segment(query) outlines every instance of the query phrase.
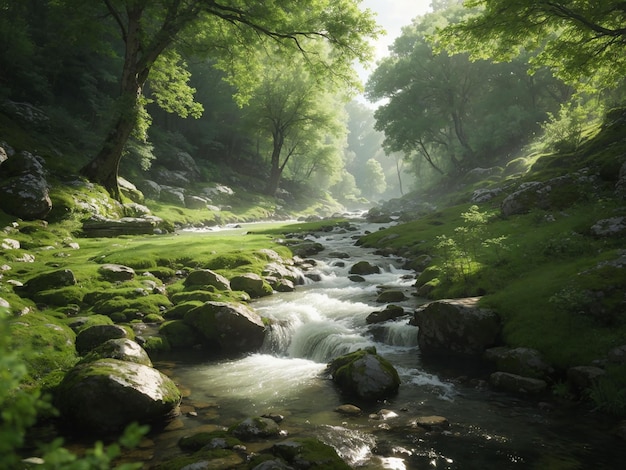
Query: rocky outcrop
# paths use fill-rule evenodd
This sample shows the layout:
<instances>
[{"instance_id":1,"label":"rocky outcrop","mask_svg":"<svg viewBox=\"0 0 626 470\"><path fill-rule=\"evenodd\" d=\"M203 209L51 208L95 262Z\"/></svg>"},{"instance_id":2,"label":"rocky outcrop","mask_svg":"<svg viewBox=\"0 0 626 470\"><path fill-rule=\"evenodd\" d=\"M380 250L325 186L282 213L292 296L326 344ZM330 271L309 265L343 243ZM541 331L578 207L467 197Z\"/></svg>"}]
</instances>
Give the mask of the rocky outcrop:
<instances>
[{"instance_id":1,"label":"rocky outcrop","mask_svg":"<svg viewBox=\"0 0 626 470\"><path fill-rule=\"evenodd\" d=\"M157 424L166 422L178 414L178 406L182 396L171 379L155 369L144 365L112 359L102 359L78 365L67 374L57 389L55 403L63 418L74 429L86 430L97 435L119 432L132 422L144 424Z\"/></svg>"},{"instance_id":2,"label":"rocky outcrop","mask_svg":"<svg viewBox=\"0 0 626 470\"><path fill-rule=\"evenodd\" d=\"M4 151L0 163L0 209L7 213L26 220L44 219L52 209L52 203L49 193L49 187L46 177L43 159L28 152L24 151L8 156L8 152Z\"/></svg>"},{"instance_id":3,"label":"rocky outcrop","mask_svg":"<svg viewBox=\"0 0 626 470\"><path fill-rule=\"evenodd\" d=\"M82 229L84 236L89 237L116 237L122 235L149 234L153 234L162 223L162 219L154 216L138 217L125 217L118 219L114 219L98 216L94 216L84 222Z\"/></svg>"},{"instance_id":4,"label":"rocky outcrop","mask_svg":"<svg viewBox=\"0 0 626 470\"><path fill-rule=\"evenodd\" d=\"M328 364L327 371L334 382L344 394L368 401L373 401L388 398L398 392L400 384L400 379L393 365L377 354L374 348L367 348L337 358Z\"/></svg>"},{"instance_id":5,"label":"rocky outcrop","mask_svg":"<svg viewBox=\"0 0 626 470\"><path fill-rule=\"evenodd\" d=\"M76 278L73 272L68 269L62 269L49 272L38 275L30 279L21 287L18 290L22 292L27 296L31 296L39 292L48 290L57 289L68 286L72 286L77 284Z\"/></svg>"},{"instance_id":6,"label":"rocky outcrop","mask_svg":"<svg viewBox=\"0 0 626 470\"><path fill-rule=\"evenodd\" d=\"M496 345L499 339L501 326L499 317L494 311L478 307L479 297L457 299L447 299L432 302L416 310L411 324L419 327L418 342L422 355L448 355L452 354L473 355L480 355L488 348Z\"/></svg>"},{"instance_id":7,"label":"rocky outcrop","mask_svg":"<svg viewBox=\"0 0 626 470\"><path fill-rule=\"evenodd\" d=\"M485 359L494 363L498 371L506 372L524 376L546 380L554 373L554 369L544 360L539 352L535 349L519 347L520 348L497 347L486 350L484 357Z\"/></svg>"},{"instance_id":8,"label":"rocky outcrop","mask_svg":"<svg viewBox=\"0 0 626 470\"><path fill-rule=\"evenodd\" d=\"M619 216L597 221L591 228L591 233L597 237L622 237L626 236L626 217L622 216Z\"/></svg>"},{"instance_id":9,"label":"rocky outcrop","mask_svg":"<svg viewBox=\"0 0 626 470\"><path fill-rule=\"evenodd\" d=\"M187 312L184 316L184 322L194 328L203 338L205 343L208 347L232 354L257 351L262 345L265 337L265 327L261 318L254 310L244 304L232 304L210 301Z\"/></svg>"}]
</instances>

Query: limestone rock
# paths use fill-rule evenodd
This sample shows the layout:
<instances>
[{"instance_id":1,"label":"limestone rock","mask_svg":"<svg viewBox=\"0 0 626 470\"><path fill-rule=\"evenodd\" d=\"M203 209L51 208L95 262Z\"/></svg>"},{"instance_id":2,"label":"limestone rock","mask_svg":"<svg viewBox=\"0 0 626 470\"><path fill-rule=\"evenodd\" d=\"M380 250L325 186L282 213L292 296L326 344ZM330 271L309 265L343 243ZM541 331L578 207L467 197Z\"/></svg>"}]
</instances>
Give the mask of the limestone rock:
<instances>
[{"instance_id":1,"label":"limestone rock","mask_svg":"<svg viewBox=\"0 0 626 470\"><path fill-rule=\"evenodd\" d=\"M209 301L200 306L190 310L184 316L184 321L202 335L208 346L219 349L228 353L256 352L262 345L265 337L265 327L261 318L255 311L243 304L232 304Z\"/></svg>"},{"instance_id":2,"label":"limestone rock","mask_svg":"<svg viewBox=\"0 0 626 470\"><path fill-rule=\"evenodd\" d=\"M499 339L501 327L498 315L493 311L477 307L479 298L447 299L432 302L415 311L413 324L419 327L418 342L422 355L432 354L439 355L459 354L470 355L482 354L486 349L495 345Z\"/></svg>"},{"instance_id":3,"label":"limestone rock","mask_svg":"<svg viewBox=\"0 0 626 470\"><path fill-rule=\"evenodd\" d=\"M156 424L168 421L177 414L181 396L180 392L171 379L155 369L144 365L112 359L103 359L79 365L67 374L56 392L56 404L63 418L71 423L74 428L82 429L100 435L119 431L132 422L138 422L144 424Z\"/></svg>"},{"instance_id":4,"label":"limestone rock","mask_svg":"<svg viewBox=\"0 0 626 470\"><path fill-rule=\"evenodd\" d=\"M531 394L539 394L547 390L547 384L544 380L520 376L520 375L503 372L496 372L490 375L490 381L493 386L499 389L514 393Z\"/></svg>"},{"instance_id":5,"label":"limestone rock","mask_svg":"<svg viewBox=\"0 0 626 470\"><path fill-rule=\"evenodd\" d=\"M363 400L372 401L388 398L397 392L400 384L399 376L393 365L379 355L372 349L360 350L337 358L328 365L327 371L344 394L355 396Z\"/></svg>"}]
</instances>

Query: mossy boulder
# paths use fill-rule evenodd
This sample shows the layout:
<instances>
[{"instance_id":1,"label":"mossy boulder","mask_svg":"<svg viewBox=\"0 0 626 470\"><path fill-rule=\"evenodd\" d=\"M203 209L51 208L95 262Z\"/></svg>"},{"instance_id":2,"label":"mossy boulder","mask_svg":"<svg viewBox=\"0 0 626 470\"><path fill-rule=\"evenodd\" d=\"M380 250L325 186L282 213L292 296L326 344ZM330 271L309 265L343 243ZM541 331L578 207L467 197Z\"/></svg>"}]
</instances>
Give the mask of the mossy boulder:
<instances>
[{"instance_id":1,"label":"mossy boulder","mask_svg":"<svg viewBox=\"0 0 626 470\"><path fill-rule=\"evenodd\" d=\"M162 324L159 329L159 334L167 339L167 341L173 349L189 349L201 342L201 337L193 327L181 320L172 320Z\"/></svg>"},{"instance_id":2,"label":"mossy boulder","mask_svg":"<svg viewBox=\"0 0 626 470\"><path fill-rule=\"evenodd\" d=\"M185 287L194 286L211 286L222 291L231 290L231 286L229 280L225 277L209 269L201 269L190 272L184 282Z\"/></svg>"},{"instance_id":3,"label":"mossy boulder","mask_svg":"<svg viewBox=\"0 0 626 470\"><path fill-rule=\"evenodd\" d=\"M449 355L453 354L466 355L480 355L487 349L496 345L500 339L501 325L499 316L491 310L478 307L479 297L457 299L446 299L432 302L416 310L414 317L411 323L419 327L418 336L418 342L422 355Z\"/></svg>"},{"instance_id":4,"label":"mossy boulder","mask_svg":"<svg viewBox=\"0 0 626 470\"><path fill-rule=\"evenodd\" d=\"M271 285L258 275L253 273L248 273L240 275L231 278L230 283L233 290L242 291L250 295L251 298L257 298L272 295L273 291Z\"/></svg>"},{"instance_id":5,"label":"mossy boulder","mask_svg":"<svg viewBox=\"0 0 626 470\"><path fill-rule=\"evenodd\" d=\"M252 441L265 438L279 437L280 433L280 429L277 423L273 420L269 418L259 417L249 417L233 426L230 431L234 436L244 441Z\"/></svg>"},{"instance_id":6,"label":"mossy boulder","mask_svg":"<svg viewBox=\"0 0 626 470\"><path fill-rule=\"evenodd\" d=\"M24 292L27 296L31 296L41 291L45 291L57 289L64 287L77 285L77 281L73 271L66 269L62 269L40 274L28 280L21 288L17 289L20 293Z\"/></svg>"},{"instance_id":7,"label":"mossy boulder","mask_svg":"<svg viewBox=\"0 0 626 470\"><path fill-rule=\"evenodd\" d=\"M202 336L206 345L210 347L228 353L256 352L262 345L265 337L265 326L260 316L252 309L246 305L240 304L217 302L206 302L202 306L192 309L184 315L184 322L190 326Z\"/></svg>"},{"instance_id":8,"label":"mossy boulder","mask_svg":"<svg viewBox=\"0 0 626 470\"><path fill-rule=\"evenodd\" d=\"M83 355L109 340L112 339L129 338L129 333L127 329L118 325L94 325L80 331L76 337L76 349L79 354Z\"/></svg>"},{"instance_id":9,"label":"mossy boulder","mask_svg":"<svg viewBox=\"0 0 626 470\"><path fill-rule=\"evenodd\" d=\"M494 363L498 371L506 372L539 379L547 379L554 373L554 369L543 359L539 351L529 348L517 347L519 348L497 347L486 350L484 356L485 359Z\"/></svg>"},{"instance_id":10,"label":"mossy boulder","mask_svg":"<svg viewBox=\"0 0 626 470\"><path fill-rule=\"evenodd\" d=\"M375 348L367 348L337 358L328 364L327 371L331 376L333 381L345 395L352 396L368 401L374 401L387 398L397 393L400 383L399 375L391 363L377 354Z\"/></svg>"},{"instance_id":11,"label":"mossy boulder","mask_svg":"<svg viewBox=\"0 0 626 470\"><path fill-rule=\"evenodd\" d=\"M108 340L88 353L80 363L92 362L101 359L110 358L144 365L152 367L152 363L146 351L136 342L128 338L121 338L117 339L112 339Z\"/></svg>"},{"instance_id":12,"label":"mossy boulder","mask_svg":"<svg viewBox=\"0 0 626 470\"><path fill-rule=\"evenodd\" d=\"M82 303L84 293L80 287L72 285L73 286L61 287L37 292L32 295L32 299L39 304L54 306L66 306L72 304L78 305Z\"/></svg>"},{"instance_id":13,"label":"mossy boulder","mask_svg":"<svg viewBox=\"0 0 626 470\"><path fill-rule=\"evenodd\" d=\"M236 446L243 445L241 441L232 435L225 431L216 431L212 432L201 432L191 435L182 437L179 441L178 444L183 451L194 452L204 449L231 449Z\"/></svg>"},{"instance_id":14,"label":"mossy boulder","mask_svg":"<svg viewBox=\"0 0 626 470\"><path fill-rule=\"evenodd\" d=\"M319 469L349 470L351 467L339 457L334 448L314 438L297 438L287 440L274 444L271 449L272 454L282 459L296 468ZM283 468L271 466L266 468Z\"/></svg>"},{"instance_id":15,"label":"mossy boulder","mask_svg":"<svg viewBox=\"0 0 626 470\"><path fill-rule=\"evenodd\" d=\"M361 275L377 274L380 273L380 268L377 266L367 261L359 261L351 267L349 272L350 274Z\"/></svg>"},{"instance_id":16,"label":"mossy boulder","mask_svg":"<svg viewBox=\"0 0 626 470\"><path fill-rule=\"evenodd\" d=\"M85 430L98 435L118 432L134 421L143 424L157 424L166 422L178 414L178 408L181 398L180 392L172 380L157 370L148 366L114 359L102 359L77 366L70 371L59 386L55 395L55 403L66 423L74 429Z\"/></svg>"}]
</instances>

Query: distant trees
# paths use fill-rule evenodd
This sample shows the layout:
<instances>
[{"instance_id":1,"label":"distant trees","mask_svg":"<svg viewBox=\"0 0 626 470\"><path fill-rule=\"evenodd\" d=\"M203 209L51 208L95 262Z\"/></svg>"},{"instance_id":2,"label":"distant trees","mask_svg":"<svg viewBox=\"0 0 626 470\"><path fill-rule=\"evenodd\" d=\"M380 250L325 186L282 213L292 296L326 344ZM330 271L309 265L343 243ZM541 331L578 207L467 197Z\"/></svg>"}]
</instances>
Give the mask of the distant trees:
<instances>
[{"instance_id":1,"label":"distant trees","mask_svg":"<svg viewBox=\"0 0 626 470\"><path fill-rule=\"evenodd\" d=\"M307 55L306 68L320 78L350 80L352 60L367 60L371 51L366 39L377 34L377 28L370 12L359 10L357 0L317 0L313 2L297 0L279 0L270 4L243 4L233 1L218 2L165 0L160 2L125 0L103 0L97 3L74 5L77 0L64 0L64 6L73 6L89 22L106 15L117 27L117 34L123 42L123 60L120 77L120 93L112 126L100 151L81 171L89 179L102 185L116 198L120 197L117 179L119 165L128 139L139 123L146 122L144 89L148 79L171 80L176 86L158 86L153 89L158 103L180 114L197 115L200 110L191 97L194 90L187 85L186 65L175 52L176 47L190 47L215 57L217 65L227 72L231 82L239 87L240 99L246 101L247 86L254 83L257 66L253 61L259 42L280 46L285 61L297 54ZM321 58L307 49L307 42L325 41L336 51ZM94 14L101 4L105 10ZM156 78L155 70L161 71Z\"/></svg>"},{"instance_id":2,"label":"distant trees","mask_svg":"<svg viewBox=\"0 0 626 470\"><path fill-rule=\"evenodd\" d=\"M259 84L255 87L253 95L246 108L251 128L255 129L262 141L270 140L269 175L265 191L269 195L275 195L281 176L289 163L293 177L304 180L311 178L316 172L331 176L342 164L341 160L342 142L338 139L346 133L343 118L343 105L336 97L340 87L329 81L324 81L307 69L304 57L296 57L288 62L280 62L280 57L269 56L261 60L263 67ZM320 55L324 54L324 50L318 50Z\"/></svg>"},{"instance_id":3,"label":"distant trees","mask_svg":"<svg viewBox=\"0 0 626 470\"><path fill-rule=\"evenodd\" d=\"M400 152L417 167L420 161L426 162L437 173L457 173L471 166L491 166L500 157L519 147L545 117L547 112L556 110L569 90L543 71L530 78L524 60L517 60L510 64L495 64L486 60L471 61L467 54L450 55L445 50L437 51L431 40L438 29L462 20L469 13L463 7L453 6L418 18L410 25L404 28L402 35L393 43L390 56L383 59L368 81L366 94L370 100L383 102L375 113L376 129L385 133L384 146L387 152Z\"/></svg>"}]
</instances>

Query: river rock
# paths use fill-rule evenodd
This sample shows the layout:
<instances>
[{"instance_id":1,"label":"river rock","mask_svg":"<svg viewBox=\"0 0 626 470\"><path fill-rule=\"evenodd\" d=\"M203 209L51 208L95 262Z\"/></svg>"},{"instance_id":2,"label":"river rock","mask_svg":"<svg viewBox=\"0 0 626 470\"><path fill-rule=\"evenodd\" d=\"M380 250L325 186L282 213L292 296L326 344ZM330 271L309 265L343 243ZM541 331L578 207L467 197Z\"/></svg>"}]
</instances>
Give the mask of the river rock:
<instances>
[{"instance_id":1,"label":"river rock","mask_svg":"<svg viewBox=\"0 0 626 470\"><path fill-rule=\"evenodd\" d=\"M146 351L136 342L128 338L109 339L91 351L85 357L81 362L91 362L102 359L109 358L145 365L151 367L153 365Z\"/></svg>"},{"instance_id":2,"label":"river rock","mask_svg":"<svg viewBox=\"0 0 626 470\"><path fill-rule=\"evenodd\" d=\"M233 304L209 301L200 306L190 310L184 316L184 321L202 335L207 345L221 350L228 353L256 352L262 345L265 337L265 327L261 318L254 310L244 304Z\"/></svg>"},{"instance_id":3,"label":"river rock","mask_svg":"<svg viewBox=\"0 0 626 470\"><path fill-rule=\"evenodd\" d=\"M486 350L484 357L487 360L495 363L497 370L534 378L547 379L554 373L554 369L544 361L539 351L529 348L519 348L497 347Z\"/></svg>"},{"instance_id":4,"label":"river rock","mask_svg":"<svg viewBox=\"0 0 626 470\"><path fill-rule=\"evenodd\" d=\"M411 420L409 424L409 428L413 429L417 428L424 429L428 431L442 431L450 427L448 419L442 416L434 415L429 416L421 416Z\"/></svg>"},{"instance_id":5,"label":"river rock","mask_svg":"<svg viewBox=\"0 0 626 470\"><path fill-rule=\"evenodd\" d=\"M278 261L274 261L267 264L262 271L262 275L266 277L271 277L288 280L295 284L304 284L304 276L300 270L292 266L288 266Z\"/></svg>"},{"instance_id":6,"label":"river rock","mask_svg":"<svg viewBox=\"0 0 626 470\"><path fill-rule=\"evenodd\" d=\"M83 355L109 340L114 339L127 338L129 334L127 330L121 326L117 325L110 325L105 324L101 325L93 325L82 330L77 334L76 341L76 349L79 354Z\"/></svg>"},{"instance_id":7,"label":"river rock","mask_svg":"<svg viewBox=\"0 0 626 470\"><path fill-rule=\"evenodd\" d=\"M185 287L194 286L212 286L221 291L226 291L231 290L230 281L225 277L209 269L201 269L190 272L184 282Z\"/></svg>"},{"instance_id":8,"label":"river rock","mask_svg":"<svg viewBox=\"0 0 626 470\"><path fill-rule=\"evenodd\" d=\"M384 310L380 311L373 312L366 317L366 323L369 324L380 323L397 318L401 316L405 315L405 311L401 306L393 305L388 305Z\"/></svg>"},{"instance_id":9,"label":"river rock","mask_svg":"<svg viewBox=\"0 0 626 470\"><path fill-rule=\"evenodd\" d=\"M318 242L308 241L303 241L292 245L289 247L292 252L294 256L305 257L314 255L324 250L324 246Z\"/></svg>"},{"instance_id":10,"label":"river rock","mask_svg":"<svg viewBox=\"0 0 626 470\"><path fill-rule=\"evenodd\" d=\"M156 369L144 365L112 359L102 359L76 366L65 376L56 393L56 404L63 418L75 429L83 429L98 435L118 432L134 421L143 424L156 424L166 422L178 414L178 406L181 400L181 394L173 381Z\"/></svg>"},{"instance_id":11,"label":"river rock","mask_svg":"<svg viewBox=\"0 0 626 470\"><path fill-rule=\"evenodd\" d=\"M351 404L344 404L335 408L334 411L338 413L343 415L354 416L360 415L362 412L361 408Z\"/></svg>"},{"instance_id":12,"label":"river rock","mask_svg":"<svg viewBox=\"0 0 626 470\"><path fill-rule=\"evenodd\" d=\"M418 337L418 342L422 355L445 355L454 354L473 355L482 354L486 349L495 345L499 339L501 326L499 316L493 311L478 307L479 297L457 299L446 299L432 302L416 310L412 324L419 326Z\"/></svg>"},{"instance_id":13,"label":"river rock","mask_svg":"<svg viewBox=\"0 0 626 470\"><path fill-rule=\"evenodd\" d=\"M254 273L247 273L230 278L230 285L233 290L246 292L252 298L257 298L272 295L273 291L271 285L258 275Z\"/></svg>"},{"instance_id":14,"label":"river rock","mask_svg":"<svg viewBox=\"0 0 626 470\"><path fill-rule=\"evenodd\" d=\"M490 375L490 383L496 388L510 392L525 394L536 394L543 393L547 388L547 384L544 380L520 376L520 375L503 372L496 372Z\"/></svg>"},{"instance_id":15,"label":"river rock","mask_svg":"<svg viewBox=\"0 0 626 470\"><path fill-rule=\"evenodd\" d=\"M377 304L378 303L401 302L407 299L406 295L402 291L396 290L385 290L379 294L376 300Z\"/></svg>"},{"instance_id":16,"label":"river rock","mask_svg":"<svg viewBox=\"0 0 626 470\"><path fill-rule=\"evenodd\" d=\"M257 439L265 438L278 437L280 433L280 429L277 423L272 419L261 417L250 417L232 427L230 430L234 436L244 441L259 440Z\"/></svg>"},{"instance_id":17,"label":"river rock","mask_svg":"<svg viewBox=\"0 0 626 470\"><path fill-rule=\"evenodd\" d=\"M400 380L397 372L393 365L377 354L374 348L367 348L337 358L328 364L327 372L331 375L332 379L344 394L354 396L363 400L372 401L388 398L397 392L400 384Z\"/></svg>"},{"instance_id":18,"label":"river rock","mask_svg":"<svg viewBox=\"0 0 626 470\"><path fill-rule=\"evenodd\" d=\"M292 466L287 468L306 469L316 469L349 470L352 468L340 458L334 448L314 438L300 438L281 441L273 445L271 449L272 454L279 457Z\"/></svg>"},{"instance_id":19,"label":"river rock","mask_svg":"<svg viewBox=\"0 0 626 470\"><path fill-rule=\"evenodd\" d=\"M121 282L133 280L135 276L135 271L130 267L122 265L116 264L112 264L108 263L100 266L98 270L101 276L106 280L110 282Z\"/></svg>"},{"instance_id":20,"label":"river rock","mask_svg":"<svg viewBox=\"0 0 626 470\"><path fill-rule=\"evenodd\" d=\"M606 374L606 370L593 366L576 366L568 369L567 376L568 381L573 389L580 391L588 389L594 386L598 381L602 377Z\"/></svg>"},{"instance_id":21,"label":"river rock","mask_svg":"<svg viewBox=\"0 0 626 470\"><path fill-rule=\"evenodd\" d=\"M353 265L350 269L349 274L363 275L376 274L380 273L380 268L367 261L359 261Z\"/></svg>"}]
</instances>

